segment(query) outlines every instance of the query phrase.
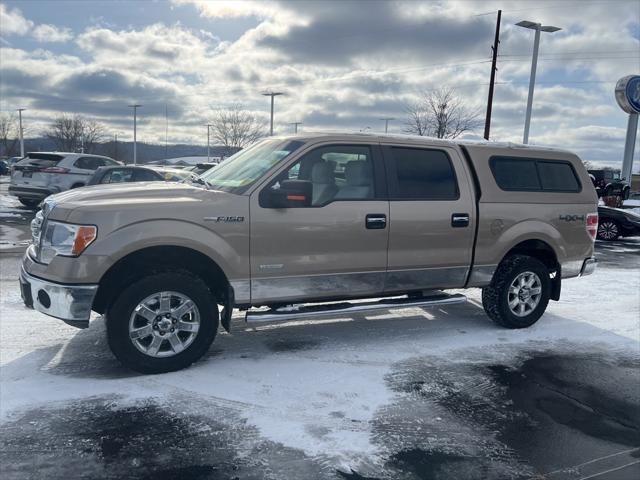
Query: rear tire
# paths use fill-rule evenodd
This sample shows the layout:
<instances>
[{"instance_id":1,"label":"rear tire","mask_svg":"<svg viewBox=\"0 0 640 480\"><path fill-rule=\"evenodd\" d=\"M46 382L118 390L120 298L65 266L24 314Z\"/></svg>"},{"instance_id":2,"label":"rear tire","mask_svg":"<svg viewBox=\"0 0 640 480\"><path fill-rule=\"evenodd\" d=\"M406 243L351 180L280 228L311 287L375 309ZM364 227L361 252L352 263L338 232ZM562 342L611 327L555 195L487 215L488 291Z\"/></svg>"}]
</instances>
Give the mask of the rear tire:
<instances>
[{"instance_id":1,"label":"rear tire","mask_svg":"<svg viewBox=\"0 0 640 480\"><path fill-rule=\"evenodd\" d=\"M19 197L18 200L25 206L31 209L33 209L37 208L37 207L41 201L40 200L28 199Z\"/></svg>"},{"instance_id":2,"label":"rear tire","mask_svg":"<svg viewBox=\"0 0 640 480\"><path fill-rule=\"evenodd\" d=\"M486 313L496 324L511 329L528 327L534 324L546 310L550 298L551 284L548 268L540 261L532 257L524 255L512 255L504 260L495 272L490 285L482 289L482 302Z\"/></svg>"},{"instance_id":3,"label":"rear tire","mask_svg":"<svg viewBox=\"0 0 640 480\"><path fill-rule=\"evenodd\" d=\"M153 374L175 371L187 367L202 357L207 351L217 334L219 319L218 308L214 296L201 278L184 271L168 271L147 276L125 287L106 311L108 344L111 350L124 366L144 374Z\"/></svg>"}]
</instances>

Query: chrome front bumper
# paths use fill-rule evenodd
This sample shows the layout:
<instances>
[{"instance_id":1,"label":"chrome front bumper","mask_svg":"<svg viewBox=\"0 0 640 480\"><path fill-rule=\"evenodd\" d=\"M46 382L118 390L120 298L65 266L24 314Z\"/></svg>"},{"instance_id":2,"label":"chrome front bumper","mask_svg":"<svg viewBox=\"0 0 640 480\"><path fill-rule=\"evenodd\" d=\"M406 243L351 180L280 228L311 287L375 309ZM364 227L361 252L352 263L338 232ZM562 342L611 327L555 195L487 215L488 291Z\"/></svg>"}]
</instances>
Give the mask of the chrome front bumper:
<instances>
[{"instance_id":1,"label":"chrome front bumper","mask_svg":"<svg viewBox=\"0 0 640 480\"><path fill-rule=\"evenodd\" d=\"M583 265L581 269L580 276L584 276L592 274L595 270L597 265L597 259L593 257L585 260L584 259Z\"/></svg>"},{"instance_id":2,"label":"chrome front bumper","mask_svg":"<svg viewBox=\"0 0 640 480\"><path fill-rule=\"evenodd\" d=\"M22 267L20 277L20 283L21 295L24 303L27 307L32 308L39 312L62 320L71 325L81 328L87 328L94 298L99 285L67 285L55 283L31 276Z\"/></svg>"}]
</instances>

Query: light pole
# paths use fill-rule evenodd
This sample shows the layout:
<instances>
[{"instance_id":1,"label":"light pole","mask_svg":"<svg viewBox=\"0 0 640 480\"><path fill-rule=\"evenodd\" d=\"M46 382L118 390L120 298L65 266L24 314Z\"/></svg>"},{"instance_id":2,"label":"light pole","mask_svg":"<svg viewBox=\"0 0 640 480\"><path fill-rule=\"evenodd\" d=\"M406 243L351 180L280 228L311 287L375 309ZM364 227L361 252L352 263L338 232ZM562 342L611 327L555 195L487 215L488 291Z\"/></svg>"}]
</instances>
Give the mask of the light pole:
<instances>
[{"instance_id":1,"label":"light pole","mask_svg":"<svg viewBox=\"0 0 640 480\"><path fill-rule=\"evenodd\" d=\"M22 112L26 109L22 108L17 109L17 110L19 114L19 133L20 147L21 157L25 157L24 146L24 139L22 121Z\"/></svg>"},{"instance_id":2,"label":"light pole","mask_svg":"<svg viewBox=\"0 0 640 480\"><path fill-rule=\"evenodd\" d=\"M385 122L385 134L388 133L388 127L389 121L392 121L396 119L392 117L384 117L386 118L381 118L379 119Z\"/></svg>"},{"instance_id":3,"label":"light pole","mask_svg":"<svg viewBox=\"0 0 640 480\"><path fill-rule=\"evenodd\" d=\"M210 129L212 125L213 124L206 124L207 128L207 162L210 163Z\"/></svg>"},{"instance_id":4,"label":"light pole","mask_svg":"<svg viewBox=\"0 0 640 480\"><path fill-rule=\"evenodd\" d=\"M130 106L128 107L133 108L134 124L133 147L133 157L134 165L137 165L137 108L142 107L142 105L138 104L128 105Z\"/></svg>"},{"instance_id":5,"label":"light pole","mask_svg":"<svg viewBox=\"0 0 640 480\"><path fill-rule=\"evenodd\" d=\"M294 134L297 134L298 132L298 125L300 125L304 123L302 122L290 122L289 124L294 126Z\"/></svg>"},{"instance_id":6,"label":"light pole","mask_svg":"<svg viewBox=\"0 0 640 480\"><path fill-rule=\"evenodd\" d=\"M534 44L528 95L527 106L523 139L524 144L528 144L531 117L532 105L535 81L537 65L538 53L541 31L552 33L561 30L561 28L553 26L544 26L539 23L528 21L521 21L515 25L535 30Z\"/></svg>"},{"instance_id":7,"label":"light pole","mask_svg":"<svg viewBox=\"0 0 640 480\"><path fill-rule=\"evenodd\" d=\"M270 136L273 136L274 113L274 97L277 96L285 94L282 92L266 92L262 94L262 95L271 97L271 101L270 120Z\"/></svg>"}]
</instances>

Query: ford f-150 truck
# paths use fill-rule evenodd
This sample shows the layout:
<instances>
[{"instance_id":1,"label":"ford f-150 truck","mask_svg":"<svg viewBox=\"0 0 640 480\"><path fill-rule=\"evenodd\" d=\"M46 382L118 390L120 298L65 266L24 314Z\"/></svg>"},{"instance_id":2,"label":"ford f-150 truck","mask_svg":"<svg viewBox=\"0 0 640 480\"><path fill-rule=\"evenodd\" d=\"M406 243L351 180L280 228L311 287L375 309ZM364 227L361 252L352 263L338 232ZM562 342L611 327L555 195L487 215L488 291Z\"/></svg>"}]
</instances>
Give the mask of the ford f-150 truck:
<instances>
[{"instance_id":1,"label":"ford f-150 truck","mask_svg":"<svg viewBox=\"0 0 640 480\"><path fill-rule=\"evenodd\" d=\"M49 196L32 224L33 242L24 256L20 281L25 305L79 327L88 327L91 311L105 315L109 347L125 366L148 374L185 368L205 354L221 325L230 330L232 309L245 310L249 322L343 314L351 312L447 304L466 300L462 294L446 294L441 290L480 287L485 311L494 322L506 328L529 327L541 317L550 300L559 300L562 280L592 273L596 265L593 244L598 225L596 193L579 157L564 150L504 144L460 142L405 136L312 134L292 137L271 137L237 153L190 184L152 183L95 186Z\"/></svg>"}]
</instances>

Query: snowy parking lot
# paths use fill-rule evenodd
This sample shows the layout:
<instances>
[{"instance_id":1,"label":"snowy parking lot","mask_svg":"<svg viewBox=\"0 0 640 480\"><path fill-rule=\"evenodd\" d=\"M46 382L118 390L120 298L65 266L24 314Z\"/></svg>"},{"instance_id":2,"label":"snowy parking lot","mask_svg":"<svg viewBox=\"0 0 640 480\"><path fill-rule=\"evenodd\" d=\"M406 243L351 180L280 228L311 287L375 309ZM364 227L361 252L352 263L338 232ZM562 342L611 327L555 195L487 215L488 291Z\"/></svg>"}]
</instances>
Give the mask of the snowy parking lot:
<instances>
[{"instance_id":1,"label":"snowy parking lot","mask_svg":"<svg viewBox=\"0 0 640 480\"><path fill-rule=\"evenodd\" d=\"M0 185L0 478L11 478L368 479L621 479L640 478L640 237L595 244L600 264L594 275L564 282L561 302L551 302L546 314L530 329L514 331L498 328L484 315L478 290L467 291L469 303L428 309L414 308L369 315L247 326L237 311L230 334L221 332L205 358L185 371L147 377L123 369L107 350L104 320L98 316L82 331L23 307L18 286L20 262L29 237L28 224L33 213L6 195L6 182Z\"/></svg>"}]
</instances>

